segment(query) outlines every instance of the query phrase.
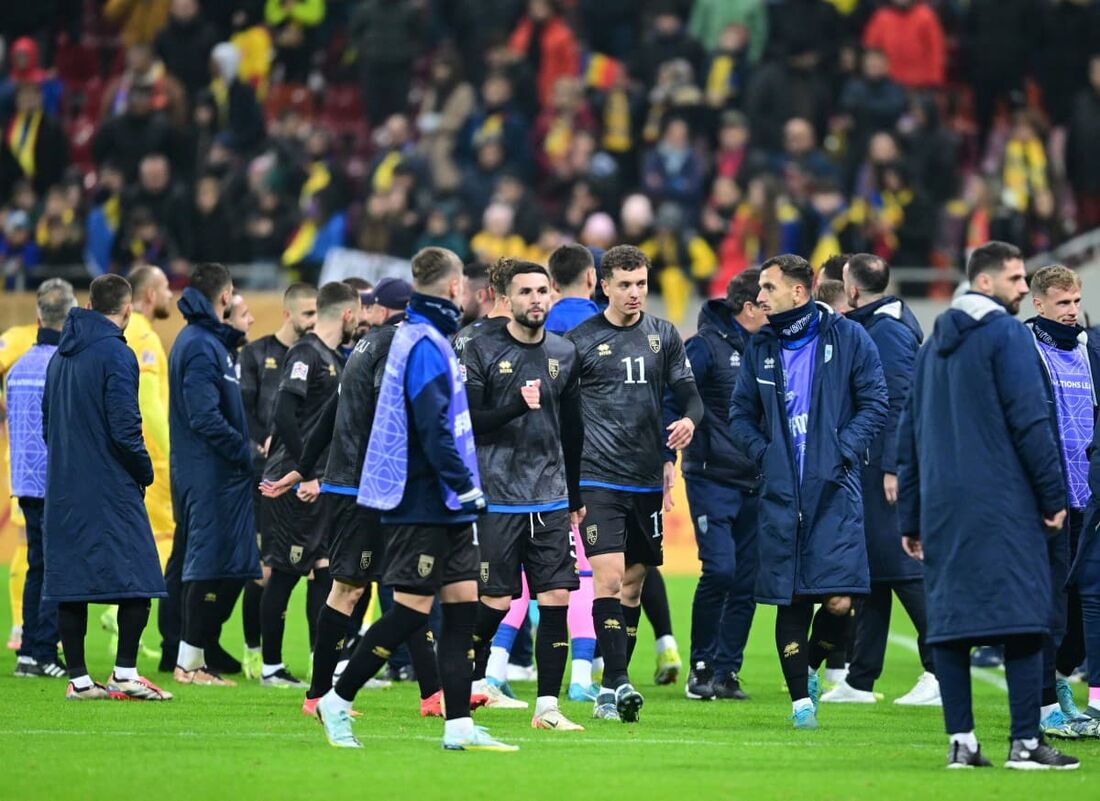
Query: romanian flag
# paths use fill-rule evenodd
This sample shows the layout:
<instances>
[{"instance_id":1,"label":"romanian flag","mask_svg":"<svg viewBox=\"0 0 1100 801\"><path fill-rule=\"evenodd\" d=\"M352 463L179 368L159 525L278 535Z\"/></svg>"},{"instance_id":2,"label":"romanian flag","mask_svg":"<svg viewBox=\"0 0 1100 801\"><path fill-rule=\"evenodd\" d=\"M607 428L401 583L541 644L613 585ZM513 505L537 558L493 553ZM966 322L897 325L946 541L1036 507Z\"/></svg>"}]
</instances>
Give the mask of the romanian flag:
<instances>
[{"instance_id":1,"label":"romanian flag","mask_svg":"<svg viewBox=\"0 0 1100 801\"><path fill-rule=\"evenodd\" d=\"M622 65L618 61L598 52L589 52L584 55L581 65L581 73L585 86L594 89L605 91L612 87L622 71Z\"/></svg>"}]
</instances>

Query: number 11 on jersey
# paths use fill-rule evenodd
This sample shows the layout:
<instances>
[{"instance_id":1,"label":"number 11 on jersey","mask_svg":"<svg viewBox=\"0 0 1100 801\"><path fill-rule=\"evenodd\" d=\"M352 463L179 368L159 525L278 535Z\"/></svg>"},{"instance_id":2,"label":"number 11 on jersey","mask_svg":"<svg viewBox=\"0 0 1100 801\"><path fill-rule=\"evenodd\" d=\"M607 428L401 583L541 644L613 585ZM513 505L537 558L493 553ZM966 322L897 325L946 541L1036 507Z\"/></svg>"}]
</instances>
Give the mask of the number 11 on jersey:
<instances>
[{"instance_id":1,"label":"number 11 on jersey","mask_svg":"<svg viewBox=\"0 0 1100 801\"><path fill-rule=\"evenodd\" d=\"M645 371L645 364L644 357L625 357L620 360L626 366L626 375L625 384L646 384ZM637 378L635 378L634 371L635 363L637 367Z\"/></svg>"}]
</instances>

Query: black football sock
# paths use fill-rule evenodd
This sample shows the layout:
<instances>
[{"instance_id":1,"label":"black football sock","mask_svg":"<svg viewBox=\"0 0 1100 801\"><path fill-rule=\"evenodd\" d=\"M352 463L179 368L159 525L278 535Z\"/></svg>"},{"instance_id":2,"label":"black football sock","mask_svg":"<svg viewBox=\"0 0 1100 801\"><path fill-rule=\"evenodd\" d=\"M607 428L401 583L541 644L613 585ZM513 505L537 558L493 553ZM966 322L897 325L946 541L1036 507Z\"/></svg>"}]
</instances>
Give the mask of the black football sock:
<instances>
[{"instance_id":1,"label":"black football sock","mask_svg":"<svg viewBox=\"0 0 1100 801\"><path fill-rule=\"evenodd\" d=\"M122 668L136 668L141 636L148 622L151 606L150 600L146 598L135 598L120 601L118 605L117 621L118 627L118 642L115 660L115 666Z\"/></svg>"},{"instance_id":2,"label":"black football sock","mask_svg":"<svg viewBox=\"0 0 1100 801\"><path fill-rule=\"evenodd\" d=\"M332 587L332 578L328 567L314 568L313 573L314 577L307 581L306 606L306 613L309 631L309 639L311 651L316 649L318 620L322 609L325 605Z\"/></svg>"},{"instance_id":3,"label":"black football sock","mask_svg":"<svg viewBox=\"0 0 1100 801\"><path fill-rule=\"evenodd\" d=\"M829 654L835 652L845 653L852 617L850 613L842 615L835 615L828 612L825 606L821 606L814 617L810 634L808 656L808 667L817 670Z\"/></svg>"},{"instance_id":4,"label":"black football sock","mask_svg":"<svg viewBox=\"0 0 1100 801\"><path fill-rule=\"evenodd\" d=\"M427 624L429 616L396 602L379 620L372 624L356 648L335 687L336 694L347 701L353 701L356 694L383 666L395 648Z\"/></svg>"},{"instance_id":5,"label":"black football sock","mask_svg":"<svg viewBox=\"0 0 1100 801\"><path fill-rule=\"evenodd\" d=\"M349 624L351 631L350 633L357 634L362 627L364 621L369 607L372 595L372 586L370 582L367 582L360 598L357 602L351 614Z\"/></svg>"},{"instance_id":6,"label":"black football sock","mask_svg":"<svg viewBox=\"0 0 1100 801\"><path fill-rule=\"evenodd\" d=\"M567 622L568 606L546 606L539 604L539 625L537 631L535 648L538 671L537 686L537 697L557 697L560 693L569 652L569 640Z\"/></svg>"},{"instance_id":7,"label":"black football sock","mask_svg":"<svg viewBox=\"0 0 1100 801\"><path fill-rule=\"evenodd\" d=\"M220 582L216 580L206 580L186 583L184 594L184 618L183 641L192 647L204 649L217 628L217 599Z\"/></svg>"},{"instance_id":8,"label":"black football sock","mask_svg":"<svg viewBox=\"0 0 1100 801\"><path fill-rule=\"evenodd\" d=\"M783 674L786 680L791 700L796 701L809 697L808 686L808 670L809 666L807 636L813 610L812 605L806 602L801 602L786 606L777 607L775 630L776 645Z\"/></svg>"},{"instance_id":9,"label":"black football sock","mask_svg":"<svg viewBox=\"0 0 1100 801\"><path fill-rule=\"evenodd\" d=\"M477 606L477 616L476 625L473 637L474 651L473 681L485 678L487 664L493 639L501 623L507 614L508 609L500 610L489 606L480 601Z\"/></svg>"},{"instance_id":10,"label":"black football sock","mask_svg":"<svg viewBox=\"0 0 1100 801\"><path fill-rule=\"evenodd\" d=\"M254 581L249 580L244 587L242 605L242 624L245 646L251 649L259 648L261 641L261 614L260 609L263 592L263 587Z\"/></svg>"},{"instance_id":11,"label":"black football sock","mask_svg":"<svg viewBox=\"0 0 1100 801\"><path fill-rule=\"evenodd\" d=\"M59 632L70 679L88 675L85 656L85 641L88 613L87 602L61 602L58 606L58 616Z\"/></svg>"},{"instance_id":12,"label":"black football sock","mask_svg":"<svg viewBox=\"0 0 1100 801\"><path fill-rule=\"evenodd\" d=\"M642 606L636 606L632 607L623 604L622 608L625 624L625 628L627 652L627 666L631 661L637 644L638 632L638 627L640 622L642 611Z\"/></svg>"},{"instance_id":13,"label":"black football sock","mask_svg":"<svg viewBox=\"0 0 1100 801\"><path fill-rule=\"evenodd\" d=\"M261 604L261 622L262 656L264 665L277 665L282 663L282 650L285 627L285 621L290 597L300 578L298 575L277 570L272 571L267 583L264 588Z\"/></svg>"},{"instance_id":14,"label":"black football sock","mask_svg":"<svg viewBox=\"0 0 1100 801\"><path fill-rule=\"evenodd\" d=\"M441 689L439 670L435 648L435 640L430 626L425 625L421 630L413 634L405 643L409 653L412 666L419 686L420 696L422 700L430 697Z\"/></svg>"},{"instance_id":15,"label":"black football sock","mask_svg":"<svg viewBox=\"0 0 1100 801\"><path fill-rule=\"evenodd\" d=\"M653 567L648 570L643 583L641 595L641 606L654 631L655 639L673 634L670 609L666 586L663 576L658 568Z\"/></svg>"},{"instance_id":16,"label":"black football sock","mask_svg":"<svg viewBox=\"0 0 1100 801\"><path fill-rule=\"evenodd\" d=\"M448 720L470 717L469 705L473 667L471 655L474 634L478 619L478 603L474 602L442 603L442 615L443 621L440 639L438 660L444 698L445 715Z\"/></svg>"},{"instance_id":17,"label":"black football sock","mask_svg":"<svg viewBox=\"0 0 1100 801\"><path fill-rule=\"evenodd\" d=\"M314 646L311 685L305 697L312 699L322 697L332 686L333 674L341 656L348 626L349 616L325 604L318 615L316 640Z\"/></svg>"},{"instance_id":18,"label":"black football sock","mask_svg":"<svg viewBox=\"0 0 1100 801\"><path fill-rule=\"evenodd\" d=\"M624 617L624 611L619 599L611 597L594 598L592 610L596 637L604 662L604 671L601 686L608 689L616 689L620 686L629 682L626 625Z\"/></svg>"}]
</instances>

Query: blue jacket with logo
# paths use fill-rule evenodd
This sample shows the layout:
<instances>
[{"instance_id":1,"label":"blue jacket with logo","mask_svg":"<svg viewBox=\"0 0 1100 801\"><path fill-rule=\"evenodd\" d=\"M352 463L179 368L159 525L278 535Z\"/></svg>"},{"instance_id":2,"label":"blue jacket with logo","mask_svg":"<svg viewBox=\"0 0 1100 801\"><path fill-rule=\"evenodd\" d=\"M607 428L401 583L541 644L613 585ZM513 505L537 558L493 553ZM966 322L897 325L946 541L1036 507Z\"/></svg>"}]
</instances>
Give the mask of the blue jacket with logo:
<instances>
[{"instance_id":1,"label":"blue jacket with logo","mask_svg":"<svg viewBox=\"0 0 1100 801\"><path fill-rule=\"evenodd\" d=\"M885 426L872 442L861 472L865 529L871 578L872 582L891 582L921 579L922 574L920 563L907 556L902 549L897 517L897 507L886 502L883 481L884 473L897 474L897 435L900 418L910 390L917 353L923 338L923 331L909 307L896 297L889 296L848 313L847 317L863 326L876 346L881 360L889 397L889 410Z\"/></svg>"},{"instance_id":2,"label":"blue jacket with logo","mask_svg":"<svg viewBox=\"0 0 1100 801\"><path fill-rule=\"evenodd\" d=\"M259 578L259 556L255 536L252 455L248 426L234 361L232 355L243 334L217 319L211 302L197 290L188 287L177 304L187 323L176 339L169 355L169 382L170 471L176 523L185 529L187 545L183 571L183 581Z\"/></svg>"},{"instance_id":3,"label":"blue jacket with logo","mask_svg":"<svg viewBox=\"0 0 1100 801\"><path fill-rule=\"evenodd\" d=\"M39 328L36 344L13 365L8 374L6 384L11 476L11 495L18 498L45 498L47 449L43 436L41 408L48 365L57 349L61 332L47 328Z\"/></svg>"},{"instance_id":4,"label":"blue jacket with logo","mask_svg":"<svg viewBox=\"0 0 1100 801\"><path fill-rule=\"evenodd\" d=\"M153 468L143 440L138 400L138 364L119 327L98 312L73 308L66 319L57 351L50 360L42 402L42 432L48 448L44 515L44 544L45 566L43 599L52 602L79 601L111 601L120 599L164 597L166 593L153 536L144 503L144 488L153 483Z\"/></svg>"},{"instance_id":5,"label":"blue jacket with logo","mask_svg":"<svg viewBox=\"0 0 1100 801\"><path fill-rule=\"evenodd\" d=\"M1052 587L1043 519L1066 506L1066 492L1060 454L1052 429L1048 405L1042 391L1042 370L1031 333L995 299L971 292L956 299L951 308L937 319L934 332L918 354L910 396L901 419L898 444L899 522L902 535L919 535L923 546L930 643L1045 632L1049 630Z\"/></svg>"},{"instance_id":6,"label":"blue jacket with logo","mask_svg":"<svg viewBox=\"0 0 1100 801\"><path fill-rule=\"evenodd\" d=\"M731 441L759 466L763 475L759 506L757 601L786 606L795 598L868 593L870 588L858 469L870 445L885 423L888 411L888 394L877 350L865 330L819 303L821 313L817 340L803 472L800 480L788 423L780 341L769 325L755 335L738 377L729 412Z\"/></svg>"},{"instance_id":7,"label":"blue jacket with logo","mask_svg":"<svg viewBox=\"0 0 1100 801\"><path fill-rule=\"evenodd\" d=\"M756 463L733 443L729 426L730 401L746 350L745 333L735 321L733 313L726 300L714 299L706 302L698 315L698 333L685 342L685 348L704 406L704 418L683 455L682 469L686 478L703 477L744 490L756 491L760 484L760 470ZM673 420L683 413L670 408L666 416ZM666 408L670 406L672 399L671 393L666 393Z\"/></svg>"}]
</instances>

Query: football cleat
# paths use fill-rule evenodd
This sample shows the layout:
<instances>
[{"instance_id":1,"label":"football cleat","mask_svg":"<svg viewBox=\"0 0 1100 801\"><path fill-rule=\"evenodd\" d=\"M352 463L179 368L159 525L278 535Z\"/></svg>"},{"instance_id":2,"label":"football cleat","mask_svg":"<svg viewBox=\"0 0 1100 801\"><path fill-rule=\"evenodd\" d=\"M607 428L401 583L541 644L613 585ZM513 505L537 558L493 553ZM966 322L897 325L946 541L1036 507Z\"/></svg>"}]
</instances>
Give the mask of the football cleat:
<instances>
[{"instance_id":1,"label":"football cleat","mask_svg":"<svg viewBox=\"0 0 1100 801\"><path fill-rule=\"evenodd\" d=\"M641 708L644 704L644 698L633 686L628 683L617 688L615 692L615 706L623 723L639 722Z\"/></svg>"},{"instance_id":2,"label":"football cleat","mask_svg":"<svg viewBox=\"0 0 1100 801\"><path fill-rule=\"evenodd\" d=\"M30 658L19 657L13 675L17 677L46 678L67 678L67 669L64 664L59 661L53 661L42 663Z\"/></svg>"},{"instance_id":3,"label":"football cleat","mask_svg":"<svg viewBox=\"0 0 1100 801\"><path fill-rule=\"evenodd\" d=\"M1060 677L1055 680L1056 693L1059 705L1066 718L1072 721L1082 720L1086 718L1076 705L1072 689L1068 680Z\"/></svg>"},{"instance_id":4,"label":"football cleat","mask_svg":"<svg viewBox=\"0 0 1100 801\"><path fill-rule=\"evenodd\" d=\"M351 717L348 712L330 701L326 703L328 696L319 699L315 707L316 715L322 724L327 739L330 745L339 748L364 748L351 731Z\"/></svg>"},{"instance_id":5,"label":"football cleat","mask_svg":"<svg viewBox=\"0 0 1100 801\"><path fill-rule=\"evenodd\" d=\"M622 721L615 703L615 693L608 691L598 693L593 705L593 718L596 719Z\"/></svg>"},{"instance_id":6,"label":"football cleat","mask_svg":"<svg viewBox=\"0 0 1100 801\"><path fill-rule=\"evenodd\" d=\"M237 683L232 680L226 679L204 667L189 671L177 666L173 672L173 680L178 683L202 686L218 686L235 687Z\"/></svg>"},{"instance_id":7,"label":"football cleat","mask_svg":"<svg viewBox=\"0 0 1100 801\"><path fill-rule=\"evenodd\" d=\"M808 677L808 682L807 686L810 699L816 712L819 704L820 696L820 680L817 672L812 672Z\"/></svg>"},{"instance_id":8,"label":"football cleat","mask_svg":"<svg viewBox=\"0 0 1100 801\"><path fill-rule=\"evenodd\" d=\"M66 700L73 700L81 701L94 700L109 700L111 696L106 687L101 684L95 682L89 687L82 689L77 689L73 682L69 682L66 689Z\"/></svg>"},{"instance_id":9,"label":"football cleat","mask_svg":"<svg viewBox=\"0 0 1100 801\"><path fill-rule=\"evenodd\" d=\"M594 684L586 687L578 683L573 683L569 685L568 694L568 700L575 702L594 702L598 693L598 686Z\"/></svg>"},{"instance_id":10,"label":"football cleat","mask_svg":"<svg viewBox=\"0 0 1100 801\"><path fill-rule=\"evenodd\" d=\"M558 708L552 708L539 715L533 717L531 723L532 728L538 729L560 731L584 731L583 727L571 721L562 714Z\"/></svg>"},{"instance_id":11,"label":"football cleat","mask_svg":"<svg viewBox=\"0 0 1100 801\"><path fill-rule=\"evenodd\" d=\"M454 737L444 736L442 746L444 750L464 751L515 752L519 750L518 746L506 744L493 738L484 727L474 725L469 734L464 737Z\"/></svg>"},{"instance_id":12,"label":"football cleat","mask_svg":"<svg viewBox=\"0 0 1100 801\"><path fill-rule=\"evenodd\" d=\"M1073 723L1060 709L1054 709L1040 721L1040 730L1043 735L1060 739L1078 739L1081 734L1074 728Z\"/></svg>"},{"instance_id":13,"label":"football cleat","mask_svg":"<svg viewBox=\"0 0 1100 801\"><path fill-rule=\"evenodd\" d=\"M472 693L484 696L489 700L484 704L487 708L506 709L527 709L529 705L527 702L511 697L504 692L502 687L497 686L486 680L482 679L473 683Z\"/></svg>"},{"instance_id":14,"label":"football cleat","mask_svg":"<svg viewBox=\"0 0 1100 801\"><path fill-rule=\"evenodd\" d=\"M1022 740L1012 740L1008 757L1004 765L1005 768L1020 770L1075 770L1081 765L1078 759L1064 754L1046 743L1040 735L1036 748L1028 748Z\"/></svg>"},{"instance_id":15,"label":"football cleat","mask_svg":"<svg viewBox=\"0 0 1100 801\"><path fill-rule=\"evenodd\" d=\"M839 703L872 704L877 702L873 692L859 690L850 686L846 680L841 680L833 688L822 695L820 699L820 703Z\"/></svg>"},{"instance_id":16,"label":"football cleat","mask_svg":"<svg viewBox=\"0 0 1100 801\"><path fill-rule=\"evenodd\" d=\"M812 706L803 707L794 712L788 719L793 721L793 726L795 729L808 730L814 730L818 728L818 723L816 717L816 709Z\"/></svg>"},{"instance_id":17,"label":"football cleat","mask_svg":"<svg viewBox=\"0 0 1100 801\"><path fill-rule=\"evenodd\" d=\"M948 758L946 768L951 769L966 769L992 767L992 763L982 755L980 745L973 752L965 743L952 742L949 747Z\"/></svg>"},{"instance_id":18,"label":"football cleat","mask_svg":"<svg viewBox=\"0 0 1100 801\"><path fill-rule=\"evenodd\" d=\"M740 681L737 675L733 673L729 673L720 681L716 682L714 686L716 698L721 699L744 701L749 700L749 696L744 691L741 687Z\"/></svg>"},{"instance_id":19,"label":"football cleat","mask_svg":"<svg viewBox=\"0 0 1100 801\"><path fill-rule=\"evenodd\" d=\"M107 685L107 689L112 699L120 700L165 701L172 700L173 695L159 687L143 677L131 680L117 679L113 672Z\"/></svg>"},{"instance_id":20,"label":"football cleat","mask_svg":"<svg viewBox=\"0 0 1100 801\"><path fill-rule=\"evenodd\" d=\"M685 688L685 697L690 700L713 700L715 696L714 674L704 661L698 661L690 671Z\"/></svg>"},{"instance_id":21,"label":"football cleat","mask_svg":"<svg viewBox=\"0 0 1100 801\"><path fill-rule=\"evenodd\" d=\"M942 707L939 683L934 674L925 671L918 679L916 684L909 692L894 700L895 704L905 706L917 706Z\"/></svg>"},{"instance_id":22,"label":"football cleat","mask_svg":"<svg viewBox=\"0 0 1100 801\"><path fill-rule=\"evenodd\" d=\"M262 654L260 649L254 649L246 647L241 662L242 669L246 679L251 680L259 680L262 676Z\"/></svg>"},{"instance_id":23,"label":"football cleat","mask_svg":"<svg viewBox=\"0 0 1100 801\"><path fill-rule=\"evenodd\" d=\"M309 685L297 678L284 667L267 676L262 676L260 680L260 686L265 687L296 688L301 689L306 689Z\"/></svg>"},{"instance_id":24,"label":"football cleat","mask_svg":"<svg viewBox=\"0 0 1100 801\"><path fill-rule=\"evenodd\" d=\"M683 663L676 647L672 646L658 653L654 681L659 686L675 684L678 680Z\"/></svg>"}]
</instances>

